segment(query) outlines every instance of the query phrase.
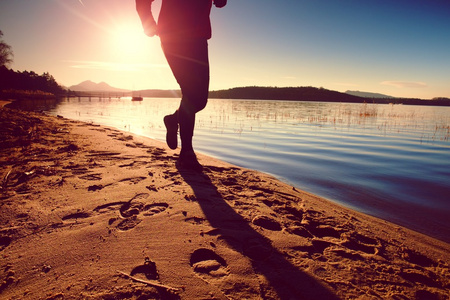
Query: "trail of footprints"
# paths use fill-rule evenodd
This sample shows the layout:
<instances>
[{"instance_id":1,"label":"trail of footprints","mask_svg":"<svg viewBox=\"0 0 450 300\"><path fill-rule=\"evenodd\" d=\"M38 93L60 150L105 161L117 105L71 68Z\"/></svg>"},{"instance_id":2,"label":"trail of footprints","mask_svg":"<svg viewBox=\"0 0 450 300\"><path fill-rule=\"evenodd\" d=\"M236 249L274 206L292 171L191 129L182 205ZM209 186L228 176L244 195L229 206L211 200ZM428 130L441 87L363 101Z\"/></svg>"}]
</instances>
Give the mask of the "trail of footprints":
<instances>
[{"instance_id":1,"label":"trail of footprints","mask_svg":"<svg viewBox=\"0 0 450 300\"><path fill-rule=\"evenodd\" d=\"M290 194L284 194L258 185L258 180L254 181L246 177L245 172L235 168L220 168L208 166L204 169L207 174L217 172L222 174L219 179L212 178L212 183L217 187L221 197L258 230L279 231L306 239L306 243L292 248L286 252L293 262L311 259L322 265L311 272L326 281L330 278L335 278L329 284L336 287L347 284L344 279L340 284L334 276L328 276L333 270L327 269L331 264L346 259L361 261L361 267L366 268L370 266L370 261L375 255L380 256L387 261L385 268L374 271L372 278L362 278L357 284L368 285L371 280L383 280L394 286L403 286L405 280L414 284L441 284L432 280L439 276L428 270L428 276L416 270L436 267L438 263L415 251L404 247L400 242L383 240L356 231L359 221L349 216L343 216L343 219L348 218L347 222L326 216L321 212L301 206L302 200ZM148 217L165 211L170 206L166 203L148 203L149 193L141 193L126 201L119 201L97 206L92 213L84 212L76 212L63 217L64 221L91 217L93 213L100 214L117 211L117 216L109 219L108 225L116 227L119 231L127 231L134 228L142 221L141 217ZM193 270L199 277L208 282L213 282L227 276L230 272L227 262L212 250L207 248L199 248L191 254L189 262ZM271 255L270 251L263 251L258 243L247 242L244 253L252 260L260 260L259 256L254 254L264 254L264 259ZM131 275L141 273L148 278L158 279L155 265L148 260L144 264L133 269ZM148 147L147 154L164 163L175 158L166 155L164 149ZM76 166L72 171L82 179L92 181L101 179L101 174L96 173L88 174L87 169ZM120 157L120 153L90 153L91 158L106 160L131 160L125 157ZM189 217L184 220L196 226L208 223L205 219L197 217ZM141 166L142 162L130 161L121 165L121 167ZM130 138L112 133L113 138L130 142ZM250 202L244 194L250 191L254 196ZM143 178L125 179L133 183L139 182ZM196 201L195 197L185 196L185 201ZM268 214L266 209L260 209L261 205L273 212ZM401 261L392 267L390 261ZM135 143L133 147L145 147ZM260 213L255 215L248 214L255 211ZM243 178L239 183L235 177ZM105 187L98 185L98 190ZM177 183L174 178L173 185Z\"/></svg>"},{"instance_id":2,"label":"trail of footprints","mask_svg":"<svg viewBox=\"0 0 450 300\"><path fill-rule=\"evenodd\" d=\"M350 285L348 278L353 278L353 282L362 286L370 286L379 281L391 286L392 291L407 289L408 285L422 284L424 288L432 286L441 290L448 288L448 282L440 276L438 272L449 273L449 265L437 262L424 255L404 246L400 241L376 237L367 231L358 227L362 224L356 218L346 215L335 217L326 216L325 213L304 207L300 198L258 186L257 182L252 183L248 181L246 185L241 184L236 181L236 177L242 178L242 182L246 182L245 171L237 176L235 169L208 169L212 172L216 171L229 174L227 178L217 179L221 182L212 182L215 186L220 187L220 197L251 223L256 230L268 233L277 231L298 236L304 239L305 243L287 249L286 253L292 262L300 268L305 265L305 259L315 261L316 267L308 270L337 289L341 285ZM192 254L190 263L194 271L205 280L227 275L229 273L226 261L210 249L202 248L197 250ZM340 264L346 259L358 262L358 268L365 268L370 276L355 278L355 270L340 271L343 278L335 277L334 264ZM263 247L264 243L253 243L249 242L243 246L245 255L253 260L264 260L272 254ZM201 218L191 217L184 220L194 225L201 225L208 221ZM380 259L386 261L377 270L371 270L371 260L379 263ZM195 197L186 197L186 201L196 201ZM249 191L253 191L254 197L245 196ZM263 259L258 256L264 254Z\"/></svg>"},{"instance_id":3,"label":"trail of footprints","mask_svg":"<svg viewBox=\"0 0 450 300\"><path fill-rule=\"evenodd\" d=\"M257 215L249 218L249 221L258 228L260 228L271 231L283 231L311 240L311 245L301 249L311 254L317 252L323 252L326 248L336 245L352 250L369 254L376 254L383 250L383 241L357 233L354 224L356 220L349 221L344 223L332 217L327 217L321 212L301 207L302 200L292 195L286 194L269 189L265 187L259 187L257 183L249 184L245 187L234 180L236 176L231 172L230 176L226 179L221 179L222 183L228 187L227 195L222 195L223 199L227 200L238 211L244 215L251 206L251 211L258 211L261 204L269 208L272 212L271 214L263 213ZM243 203L239 201L240 193L248 192L248 190L253 191L255 201L248 203ZM249 189L245 192L243 188ZM239 176L245 177L245 174Z\"/></svg>"},{"instance_id":4,"label":"trail of footprints","mask_svg":"<svg viewBox=\"0 0 450 300\"><path fill-rule=\"evenodd\" d=\"M149 193L138 194L128 201L122 201L112 202L100 205L93 209L93 213L86 212L82 211L66 215L62 217L62 221L75 221L76 222L80 219L85 219L90 217L94 214L101 214L111 212L117 212L118 215L109 219L108 224L109 226L113 226L122 231L126 231L134 228L142 221L141 216L148 217L165 211L169 206L168 204L163 202L147 203L145 200L149 197Z\"/></svg>"}]
</instances>

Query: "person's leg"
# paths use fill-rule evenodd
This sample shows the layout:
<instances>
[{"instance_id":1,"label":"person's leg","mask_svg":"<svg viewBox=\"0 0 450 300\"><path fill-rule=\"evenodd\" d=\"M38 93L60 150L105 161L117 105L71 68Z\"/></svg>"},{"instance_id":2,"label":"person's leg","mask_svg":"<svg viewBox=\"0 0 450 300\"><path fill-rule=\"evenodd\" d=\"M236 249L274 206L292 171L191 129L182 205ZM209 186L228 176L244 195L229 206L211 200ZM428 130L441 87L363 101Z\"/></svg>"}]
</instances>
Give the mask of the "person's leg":
<instances>
[{"instance_id":1,"label":"person's leg","mask_svg":"<svg viewBox=\"0 0 450 300\"><path fill-rule=\"evenodd\" d=\"M190 109L189 101L183 97L181 101L180 106L178 110L180 132L181 142L182 147L180 152L192 152L193 150L192 140L193 138L195 123L195 112Z\"/></svg>"},{"instance_id":2,"label":"person's leg","mask_svg":"<svg viewBox=\"0 0 450 300\"><path fill-rule=\"evenodd\" d=\"M194 132L195 122L195 114L206 106L208 96L209 84L209 65L207 40L203 39L192 40L174 43L163 43L164 52L175 77L181 88L182 94L182 99L178 111L173 115L166 116L164 120L174 120L176 115L180 128L180 133L182 144L182 148L180 154L180 159L183 157L185 161L191 160L197 163L193 149L192 140ZM175 127L166 125L168 132L167 140L170 148L173 142L169 143L169 141L174 139L169 137L169 129Z\"/></svg>"}]
</instances>

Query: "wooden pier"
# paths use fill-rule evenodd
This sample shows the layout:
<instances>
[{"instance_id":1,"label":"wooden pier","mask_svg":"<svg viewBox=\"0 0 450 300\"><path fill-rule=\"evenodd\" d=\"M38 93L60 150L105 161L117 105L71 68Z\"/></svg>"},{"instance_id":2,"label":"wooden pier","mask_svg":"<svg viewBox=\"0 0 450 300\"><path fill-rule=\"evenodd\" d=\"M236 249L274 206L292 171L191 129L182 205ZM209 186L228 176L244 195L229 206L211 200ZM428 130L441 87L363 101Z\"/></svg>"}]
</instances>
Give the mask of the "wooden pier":
<instances>
[{"instance_id":1,"label":"wooden pier","mask_svg":"<svg viewBox=\"0 0 450 300\"><path fill-rule=\"evenodd\" d=\"M99 92L91 91L70 91L67 93L67 97L87 98L92 99L90 98L107 99L112 99L114 98L119 99L123 97L129 97L133 96L131 91L127 92L109 92L97 91Z\"/></svg>"}]
</instances>

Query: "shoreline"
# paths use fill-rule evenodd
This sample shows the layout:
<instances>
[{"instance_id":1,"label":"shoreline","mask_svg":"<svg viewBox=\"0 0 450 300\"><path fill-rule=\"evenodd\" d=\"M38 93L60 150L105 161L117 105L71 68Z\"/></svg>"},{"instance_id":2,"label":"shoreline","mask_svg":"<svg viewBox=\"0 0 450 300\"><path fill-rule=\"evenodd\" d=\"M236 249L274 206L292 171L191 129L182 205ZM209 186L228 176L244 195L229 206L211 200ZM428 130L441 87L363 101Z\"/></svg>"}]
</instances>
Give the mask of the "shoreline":
<instances>
[{"instance_id":1,"label":"shoreline","mask_svg":"<svg viewBox=\"0 0 450 300\"><path fill-rule=\"evenodd\" d=\"M226 152L209 141L211 137L201 130L209 127L200 117L196 135L196 147L201 152L236 165L271 174L281 181L352 209L371 215L435 238L450 243L450 224L448 220L448 210L441 198L448 192L445 183L439 183L445 174L440 173L441 164L425 163L419 153L426 154L428 150L423 148L422 139L419 146L408 146L403 149L400 141L396 142L402 155L392 150L378 148L368 145L365 151L359 151L360 159L352 159L347 162L335 164L330 159L345 160L348 154L343 151L334 151L322 159L309 142L301 146L307 148L306 152L315 154L309 157L294 157L303 151L289 150L292 155L286 155L277 140L258 145L258 140L248 143L251 139L252 133L245 140L241 140L241 128L233 126L238 138L234 140L231 135L222 135L224 127L218 132L221 138L225 137L224 143L232 145ZM121 116L103 116L104 111L97 111L98 116L90 115L89 111L77 115L73 114L73 108L62 103L60 112L54 111L51 115L60 114L68 118L113 127L119 130L138 132L142 135L155 138L160 141L164 141L163 124L142 122L142 114L138 121L114 122ZM45 106L37 105L32 100L12 104L7 107L27 110L40 111L58 105L59 101L44 101ZM383 167L385 155L394 155L396 164L400 163L403 167L394 170L387 165ZM425 177L418 175L406 176L400 172L404 168L428 170ZM363 160L371 161L377 158L380 167L373 169L363 165ZM322 137L324 149L343 146ZM347 168L352 171L361 168L359 182L352 183L354 171L339 173ZM300 172L295 166L303 162L308 169L313 170L311 174L304 170ZM274 155L281 155L274 163L266 162ZM435 157L434 161L446 161L447 153L440 158ZM408 182L414 182L416 193L412 192ZM269 143L273 148L269 153L264 150ZM249 124L250 133L256 124ZM124 101L118 99L111 102L115 104ZM211 102L205 112L215 105ZM372 132L369 136L377 138L377 134ZM413 156L409 156L410 151L417 153ZM365 109L356 107L355 112ZM162 120L163 116L151 118ZM387 116L384 110L380 115ZM123 121L130 118L124 116ZM217 128L210 127L213 132ZM149 127L155 126L155 131ZM317 172L321 167L323 172ZM99 99L96 103L104 102ZM312 159L319 159L315 163ZM342 139L341 135L335 137ZM446 151L442 147L440 151ZM349 141L343 140L344 144ZM247 152L252 150L253 154Z\"/></svg>"},{"instance_id":2,"label":"shoreline","mask_svg":"<svg viewBox=\"0 0 450 300\"><path fill-rule=\"evenodd\" d=\"M151 298L190 299L213 297L218 299L259 298L278 299L301 297L306 299L375 297L384 298L417 298L429 296L444 300L450 289L449 244L382 220L348 209L292 187L266 174L234 166L204 155L199 155L199 160L205 167L204 174L181 172L174 167L178 152L170 150L163 143L107 127L38 114L0 108L7 138L2 146L2 181L1 208L4 215L0 230L1 243L0 294L7 299L84 298L97 299L125 295L147 295Z\"/></svg>"}]
</instances>

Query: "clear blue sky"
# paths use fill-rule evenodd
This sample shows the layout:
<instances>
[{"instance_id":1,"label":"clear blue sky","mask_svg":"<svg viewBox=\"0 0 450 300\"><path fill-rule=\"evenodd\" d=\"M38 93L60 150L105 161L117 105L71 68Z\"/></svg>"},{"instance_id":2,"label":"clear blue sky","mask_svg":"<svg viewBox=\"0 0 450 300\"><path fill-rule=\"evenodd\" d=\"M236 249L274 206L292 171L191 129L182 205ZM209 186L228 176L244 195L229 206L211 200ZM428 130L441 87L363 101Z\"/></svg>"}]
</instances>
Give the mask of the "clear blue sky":
<instances>
[{"instance_id":1,"label":"clear blue sky","mask_svg":"<svg viewBox=\"0 0 450 300\"><path fill-rule=\"evenodd\" d=\"M450 1L446 0L321 0L228 0L228 5L222 9L212 8L213 37L210 41L211 90L245 86L315 86L339 91L356 90L382 93L400 97L434 98L439 96L450 97ZM4 34L3 40L13 47L14 63L11 67L16 70L32 70L38 73L49 72L63 85L70 86L85 80L104 81L113 86L129 89L157 88L166 89L178 87L162 55L158 38L149 38L144 35L132 0L0 0L0 29ZM156 16L161 0L155 0Z\"/></svg>"}]
</instances>

